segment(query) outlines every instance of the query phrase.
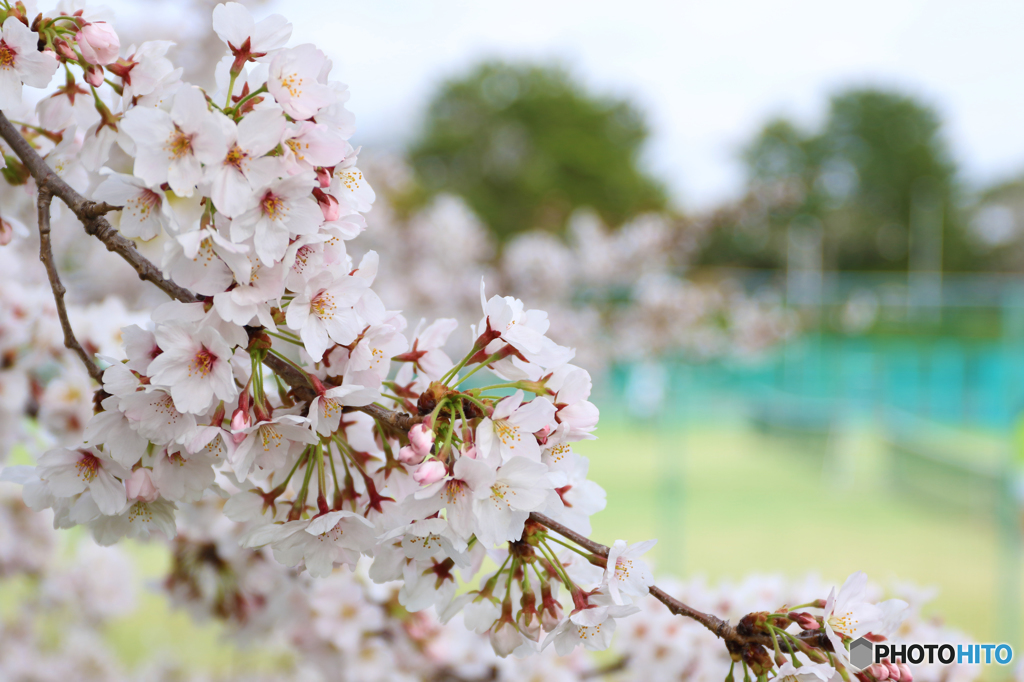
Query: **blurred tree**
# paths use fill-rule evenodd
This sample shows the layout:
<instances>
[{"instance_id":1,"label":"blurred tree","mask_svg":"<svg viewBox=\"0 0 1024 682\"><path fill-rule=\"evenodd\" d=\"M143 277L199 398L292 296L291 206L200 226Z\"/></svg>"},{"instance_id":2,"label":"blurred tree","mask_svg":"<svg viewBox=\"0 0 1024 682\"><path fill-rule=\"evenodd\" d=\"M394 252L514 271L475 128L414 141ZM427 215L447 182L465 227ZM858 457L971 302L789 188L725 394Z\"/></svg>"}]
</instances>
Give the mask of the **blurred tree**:
<instances>
[{"instance_id":1,"label":"blurred tree","mask_svg":"<svg viewBox=\"0 0 1024 682\"><path fill-rule=\"evenodd\" d=\"M805 133L788 120L771 120L742 153L748 176L748 189L765 208L755 221L728 226L711 236L701 259L705 263L773 267L785 267L791 226L812 227L822 231L824 268L867 270L895 270L941 262L944 269L965 270L977 265L975 251L967 234L956 183L956 169L941 133L940 120L933 109L904 94L871 89L856 89L832 97L827 120L819 133Z\"/></svg>"},{"instance_id":2,"label":"blurred tree","mask_svg":"<svg viewBox=\"0 0 1024 682\"><path fill-rule=\"evenodd\" d=\"M430 104L422 133L411 147L410 158L421 185L421 199L445 190L461 195L502 241L519 232L536 228L561 231L570 212L584 206L595 209L609 225L617 225L637 213L665 208L666 199L663 187L638 168L638 157L649 132L640 113L628 101L594 96L573 80L565 70L554 67L491 62L480 65L466 76L444 83Z\"/></svg>"}]
</instances>

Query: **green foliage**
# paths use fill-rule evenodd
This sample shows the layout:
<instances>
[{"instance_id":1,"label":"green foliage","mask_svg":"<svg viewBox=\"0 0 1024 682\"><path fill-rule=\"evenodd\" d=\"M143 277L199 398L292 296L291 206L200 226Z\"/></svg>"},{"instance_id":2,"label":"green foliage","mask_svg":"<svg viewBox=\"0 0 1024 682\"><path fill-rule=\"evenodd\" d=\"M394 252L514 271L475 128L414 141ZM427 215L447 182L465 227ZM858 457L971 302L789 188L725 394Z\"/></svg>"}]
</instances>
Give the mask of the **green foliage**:
<instances>
[{"instance_id":1,"label":"green foliage","mask_svg":"<svg viewBox=\"0 0 1024 682\"><path fill-rule=\"evenodd\" d=\"M746 149L743 158L748 174L749 190L759 197L768 210L747 224L732 225L714 235L702 258L707 262L784 268L786 262L790 227L821 230L825 268L867 270L902 270L913 261L941 263L945 269L969 269L974 256L966 235L956 182L956 169L942 135L939 117L932 108L904 94L871 89L856 89L832 97L826 122L818 132L806 133L784 118L768 123Z\"/></svg>"},{"instance_id":2,"label":"green foliage","mask_svg":"<svg viewBox=\"0 0 1024 682\"><path fill-rule=\"evenodd\" d=\"M592 207L609 225L616 225L641 212L665 207L664 187L640 171L636 161L649 132L639 112L625 100L596 97L587 92L561 68L488 62L463 77L444 83L431 102L421 136L412 146L409 155L425 197L444 191L460 194L502 241L518 232L536 228L560 230L569 214L578 207Z\"/></svg>"}]
</instances>

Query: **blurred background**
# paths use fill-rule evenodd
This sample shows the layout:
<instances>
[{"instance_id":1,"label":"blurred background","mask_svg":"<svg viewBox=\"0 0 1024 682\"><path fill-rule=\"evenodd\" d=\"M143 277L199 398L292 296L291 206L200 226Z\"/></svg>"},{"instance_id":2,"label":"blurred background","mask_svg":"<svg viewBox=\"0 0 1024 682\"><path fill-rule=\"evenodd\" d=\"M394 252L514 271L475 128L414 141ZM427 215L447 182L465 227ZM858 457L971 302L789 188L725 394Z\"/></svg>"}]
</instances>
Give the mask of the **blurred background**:
<instances>
[{"instance_id":1,"label":"blurred background","mask_svg":"<svg viewBox=\"0 0 1024 682\"><path fill-rule=\"evenodd\" d=\"M657 538L656 573L737 580L750 573L817 574L837 583L859 568L879 582L908 581L940 590L928 608L977 641L1024 645L1024 512L1024 101L1023 4L1006 2L869 2L831 5L812 2L540 2L393 2L247 3L258 17L281 11L296 25L292 43L315 42L334 59L334 76L350 85L362 169L378 193L367 231L353 245L382 253L379 294L409 317L457 316L465 325L478 321L480 276L491 293L511 293L550 313L554 340L577 348L577 363L592 370L602 421L597 440L579 447L592 460L591 477L608 491L608 508L593 519L597 540ZM138 41L174 34L194 82L222 54L208 24L210 1L111 3L121 28ZM133 625L118 637L144 637Z\"/></svg>"}]
</instances>

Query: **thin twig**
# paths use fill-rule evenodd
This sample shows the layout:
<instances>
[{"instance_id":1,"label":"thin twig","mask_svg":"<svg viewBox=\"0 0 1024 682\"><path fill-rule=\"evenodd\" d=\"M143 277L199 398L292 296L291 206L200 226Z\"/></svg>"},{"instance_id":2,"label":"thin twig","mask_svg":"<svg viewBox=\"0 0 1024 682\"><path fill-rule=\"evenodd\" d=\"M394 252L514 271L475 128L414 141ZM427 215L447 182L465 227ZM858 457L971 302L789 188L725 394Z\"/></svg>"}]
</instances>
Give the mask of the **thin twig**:
<instances>
[{"instance_id":1,"label":"thin twig","mask_svg":"<svg viewBox=\"0 0 1024 682\"><path fill-rule=\"evenodd\" d=\"M34 178L40 191L47 190L54 196L61 199L83 224L86 232L103 242L107 249L118 254L136 270L140 279L151 282L174 299L185 302L193 302L198 299L192 292L163 277L160 269L139 253L133 242L123 236L109 224L103 214L117 208L104 203L96 203L85 198L55 173L8 119L0 111L0 137L6 141Z\"/></svg>"},{"instance_id":2,"label":"thin twig","mask_svg":"<svg viewBox=\"0 0 1024 682\"><path fill-rule=\"evenodd\" d=\"M7 118L0 111L0 135L24 164L36 182L40 196L45 192L62 200L81 222L86 232L101 241L109 250L118 254L136 271L140 279L151 282L173 299L187 303L200 300L194 293L163 277L159 268L139 253L134 243L123 236L109 224L103 214L120 208L104 203L92 202L84 197L57 175ZM308 385L301 373L274 356L268 356L264 363L288 384L299 389L300 395ZM310 393L306 400L312 399L311 388L305 390Z\"/></svg>"},{"instance_id":3,"label":"thin twig","mask_svg":"<svg viewBox=\"0 0 1024 682\"><path fill-rule=\"evenodd\" d=\"M404 433L409 431L414 425L420 423L424 417L410 415L406 413L396 412L375 404L349 408L353 411L361 411L371 416L378 421L390 428Z\"/></svg>"},{"instance_id":4,"label":"thin twig","mask_svg":"<svg viewBox=\"0 0 1024 682\"><path fill-rule=\"evenodd\" d=\"M37 199L38 227L40 235L40 259L46 269L64 336L64 344L66 348L75 352L81 359L91 377L98 383L102 383L102 372L76 338L69 319L64 298L66 290L60 279L53 256L51 241L50 211L52 196L48 189L40 187Z\"/></svg>"},{"instance_id":5,"label":"thin twig","mask_svg":"<svg viewBox=\"0 0 1024 682\"><path fill-rule=\"evenodd\" d=\"M697 621L720 638L737 645L758 644L769 647L773 646L770 637L762 633L747 635L741 633L726 620L722 620L716 616L702 612L673 597L657 586L652 584L649 589L650 594L665 605L673 614L687 617ZM534 512L529 515L531 520L554 531L596 555L607 558L610 548L594 541L574 531L545 515ZM819 632L806 635L801 634L797 638L817 646L820 642Z\"/></svg>"}]
</instances>

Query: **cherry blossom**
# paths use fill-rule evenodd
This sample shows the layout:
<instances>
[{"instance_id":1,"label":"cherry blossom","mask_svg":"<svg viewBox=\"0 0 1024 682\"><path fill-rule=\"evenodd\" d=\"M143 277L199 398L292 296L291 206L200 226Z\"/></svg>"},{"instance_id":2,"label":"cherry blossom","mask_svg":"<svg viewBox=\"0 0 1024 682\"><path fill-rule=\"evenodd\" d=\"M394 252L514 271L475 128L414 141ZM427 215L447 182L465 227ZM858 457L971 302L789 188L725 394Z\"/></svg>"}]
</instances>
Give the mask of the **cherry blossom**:
<instances>
[{"instance_id":1,"label":"cherry blossom","mask_svg":"<svg viewBox=\"0 0 1024 682\"><path fill-rule=\"evenodd\" d=\"M552 422L555 414L555 406L544 398L536 398L524 404L522 390L517 390L514 394L499 402L490 417L482 420L477 428L477 445L485 457L500 456L502 462L506 462L517 456L539 461L541 457L541 451L534 434Z\"/></svg>"},{"instance_id":2,"label":"cherry blossom","mask_svg":"<svg viewBox=\"0 0 1024 682\"><path fill-rule=\"evenodd\" d=\"M233 54L245 60L251 59L255 60L283 47L291 36L293 26L280 15L274 14L258 22L254 20L250 12L241 4L234 2L227 2L216 6L213 11L213 27L218 36L226 43Z\"/></svg>"},{"instance_id":3,"label":"cherry blossom","mask_svg":"<svg viewBox=\"0 0 1024 682\"><path fill-rule=\"evenodd\" d=\"M173 325L160 325L156 331L156 339L163 352L150 363L149 370L153 383L168 386L176 408L182 412L198 414L207 411L215 397L224 400L232 400L237 393L232 377L232 372L229 362L232 351L222 337L211 327L202 328L193 334L184 328Z\"/></svg>"},{"instance_id":4,"label":"cherry blossom","mask_svg":"<svg viewBox=\"0 0 1024 682\"><path fill-rule=\"evenodd\" d=\"M320 74L328 62L324 53L311 44L305 44L294 48L284 49L275 54L271 62L267 85L270 92L288 115L297 120L306 120L312 118L323 108L333 103L337 97L336 92L326 84L319 82Z\"/></svg>"},{"instance_id":5,"label":"cherry blossom","mask_svg":"<svg viewBox=\"0 0 1024 682\"><path fill-rule=\"evenodd\" d=\"M848 577L838 592L833 588L829 594L824 609L824 629L836 652L845 659L848 655L843 639L853 640L883 625L883 613L877 605L864 600L864 594L868 576L862 572L856 572Z\"/></svg>"},{"instance_id":6,"label":"cherry blossom","mask_svg":"<svg viewBox=\"0 0 1024 682\"><path fill-rule=\"evenodd\" d=\"M308 174L302 173L288 178L276 180L258 189L251 195L245 211L231 222L231 238L236 241L252 237L255 241L255 251L263 263L269 266L281 260L287 251L290 237L314 233L323 221L322 213L310 196L312 177Z\"/></svg>"},{"instance_id":7,"label":"cherry blossom","mask_svg":"<svg viewBox=\"0 0 1024 682\"><path fill-rule=\"evenodd\" d=\"M42 52L37 49L38 36L15 16L8 16L0 28L0 109L6 110L19 106L22 100L22 83L39 88L47 86L59 65L52 52Z\"/></svg>"},{"instance_id":8,"label":"cherry blossom","mask_svg":"<svg viewBox=\"0 0 1024 682\"><path fill-rule=\"evenodd\" d=\"M132 175L110 172L105 179L93 192L93 199L123 207L120 216L119 230L127 237L148 240L157 236L164 230L170 230L174 225L174 219L164 193L158 189L150 189L146 183Z\"/></svg>"},{"instance_id":9,"label":"cherry blossom","mask_svg":"<svg viewBox=\"0 0 1024 682\"><path fill-rule=\"evenodd\" d=\"M367 286L365 279L348 275L336 277L326 272L311 279L302 293L296 296L288 307L286 320L288 327L299 332L307 352L314 361L319 361L332 342L346 345L355 340L360 330L359 319L353 308L362 296Z\"/></svg>"},{"instance_id":10,"label":"cherry blossom","mask_svg":"<svg viewBox=\"0 0 1024 682\"><path fill-rule=\"evenodd\" d=\"M126 503L126 494L122 481L128 477L128 471L123 467L93 448L75 450L59 448L48 451L39 458L39 478L48 484L49 490L56 496L67 497L88 491L100 512L107 515L118 513Z\"/></svg>"},{"instance_id":11,"label":"cherry blossom","mask_svg":"<svg viewBox=\"0 0 1024 682\"><path fill-rule=\"evenodd\" d=\"M612 546L608 555L604 581L607 586L609 595L615 604L628 604L623 595L634 598L645 596L653 582L653 577L646 563L637 558L657 544L655 539L627 546L625 540L617 540Z\"/></svg>"},{"instance_id":12,"label":"cherry blossom","mask_svg":"<svg viewBox=\"0 0 1024 682\"><path fill-rule=\"evenodd\" d=\"M591 347L606 323L616 325L614 342L639 354L662 352L633 338L650 330L634 310L587 317L572 309L569 282L630 288L637 311L677 326L693 289L658 273L631 284L622 263L664 250L666 225L637 222L616 238L574 222L566 245L548 236L528 235L496 254L457 199L440 200L397 235L386 232L397 211L366 221L377 196L360 168L347 87L331 79L331 61L315 45L288 46L292 26L277 14L258 22L237 2L215 7L212 28L225 44L183 45L185 55L215 50L211 92L184 81L163 40L120 49L122 41L105 16L77 1L64 0L53 13L16 3L0 29L0 106L17 124L0 126L7 145L0 267L10 274L0 294L0 456L16 445L35 458L34 435L50 444L33 467L8 467L0 478L21 484L24 502L35 511L50 509L55 528L87 527L98 544L155 536L174 541L171 573L163 584L176 602L221 621L234 635L278 634L300 653L293 658L332 678L580 679L595 671L577 651L606 649L620 620L648 606L649 594L685 614L654 582L641 556L654 541L606 547L586 537L606 498L573 443L595 437L600 414L591 400L590 360L573 365L576 341ZM644 679L706 668L700 656L745 656L759 678L819 675L785 668L797 655L759 656L782 627L799 623L806 657L821 660L825 635L836 654L828 671L844 671L846 641L861 634L896 636L908 610L904 602L869 600L861 573L824 600L813 596L792 614L783 598L708 631L681 619L646 636L670 653L671 667L647 670L658 657L635 628L630 639ZM92 306L64 300L52 271L76 265L47 258L48 238L37 244L51 282L29 273L20 226L32 214L98 274L81 289L119 293ZM445 308L409 333L405 311L418 296L479 320L467 340ZM74 235L101 241L125 261L107 269L81 243L62 241L74 222ZM762 317L745 305L734 323L745 345L757 346ZM517 296L473 294L481 270L525 293ZM65 77L35 106L22 99L22 84L45 87L59 64ZM866 682L909 679L901 668L862 671ZM383 234L389 251L414 254L390 264L369 246ZM7 566L3 501L0 489L0 576ZM6 670L7 637L0 637L0 677ZM124 273L156 285L141 292ZM685 647L674 643L673 627L688 634ZM79 664L66 678L97 668ZM376 595L371 609L357 594ZM719 636L730 648L706 645Z\"/></svg>"},{"instance_id":13,"label":"cherry blossom","mask_svg":"<svg viewBox=\"0 0 1024 682\"><path fill-rule=\"evenodd\" d=\"M121 126L137 148L134 174L153 189L166 182L175 193L182 196L191 196L203 177L201 164L212 164L225 157L227 144L221 128L214 117L208 110L203 94L198 88L184 87L176 94L169 113L154 107L135 107L126 114Z\"/></svg>"}]
</instances>

